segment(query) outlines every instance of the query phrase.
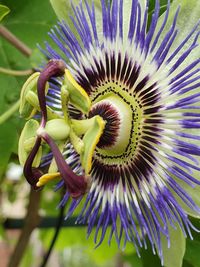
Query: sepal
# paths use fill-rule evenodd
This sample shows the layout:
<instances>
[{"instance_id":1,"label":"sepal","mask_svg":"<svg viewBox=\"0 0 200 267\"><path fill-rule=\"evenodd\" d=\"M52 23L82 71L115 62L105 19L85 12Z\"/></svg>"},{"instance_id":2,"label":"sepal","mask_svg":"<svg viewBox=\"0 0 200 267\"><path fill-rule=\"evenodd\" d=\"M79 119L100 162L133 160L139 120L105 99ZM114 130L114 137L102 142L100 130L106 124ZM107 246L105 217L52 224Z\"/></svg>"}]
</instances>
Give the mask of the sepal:
<instances>
[{"instance_id":1,"label":"sepal","mask_svg":"<svg viewBox=\"0 0 200 267\"><path fill-rule=\"evenodd\" d=\"M39 127L39 123L35 120L31 119L32 120L27 121L22 131L21 135L19 139L18 151L19 161L22 166L24 166L25 163L30 153L30 152L34 146L37 134L38 133L36 133ZM35 158L33 162L32 167L38 167L41 161L42 153L42 147L40 147Z\"/></svg>"}]
</instances>

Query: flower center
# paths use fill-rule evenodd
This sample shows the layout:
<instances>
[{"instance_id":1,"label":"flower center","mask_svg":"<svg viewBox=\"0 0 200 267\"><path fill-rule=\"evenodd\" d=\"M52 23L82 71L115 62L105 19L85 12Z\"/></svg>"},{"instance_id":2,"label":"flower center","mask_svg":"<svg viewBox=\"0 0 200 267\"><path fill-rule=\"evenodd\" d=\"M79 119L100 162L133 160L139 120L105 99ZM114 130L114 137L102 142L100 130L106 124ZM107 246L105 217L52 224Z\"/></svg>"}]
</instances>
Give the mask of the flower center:
<instances>
[{"instance_id":1,"label":"flower center","mask_svg":"<svg viewBox=\"0 0 200 267\"><path fill-rule=\"evenodd\" d=\"M97 145L97 147L102 148L107 148L107 149L111 148L116 145L118 137L119 137L119 133L121 121L120 114L118 109L115 105L114 106L112 101L107 100L104 100L100 101L94 105L93 106L89 114L89 118L91 118L96 115L97 115L101 116L106 123L103 134L102 135Z\"/></svg>"},{"instance_id":2,"label":"flower center","mask_svg":"<svg viewBox=\"0 0 200 267\"><path fill-rule=\"evenodd\" d=\"M128 141L131 131L131 116L132 116L130 107L119 97L115 95L110 95L94 104L92 109L89 115L100 115L106 122L106 126L103 134L98 145L99 149L108 150L108 153L115 154L123 153L128 145Z\"/></svg>"},{"instance_id":3,"label":"flower center","mask_svg":"<svg viewBox=\"0 0 200 267\"><path fill-rule=\"evenodd\" d=\"M113 82L108 82L98 87L98 90L93 91L90 97L91 97L93 105L90 113L88 117L91 117L98 114L106 121L106 125L102 136L98 144L96 149L96 153L95 157L100 159L105 159L106 163L116 161L115 163L120 163L118 162L125 159L131 154L132 156L136 148L138 139L140 134L140 123L142 119L142 110L138 100L135 98L120 84Z\"/></svg>"}]
</instances>

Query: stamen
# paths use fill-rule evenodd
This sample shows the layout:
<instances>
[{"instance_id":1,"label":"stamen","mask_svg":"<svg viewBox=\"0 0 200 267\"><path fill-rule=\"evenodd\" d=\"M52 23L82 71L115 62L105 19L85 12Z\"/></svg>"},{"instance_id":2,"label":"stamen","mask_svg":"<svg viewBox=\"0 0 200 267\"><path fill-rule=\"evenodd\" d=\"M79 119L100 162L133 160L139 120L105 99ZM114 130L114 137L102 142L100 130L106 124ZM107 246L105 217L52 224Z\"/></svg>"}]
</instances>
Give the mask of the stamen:
<instances>
[{"instance_id":1,"label":"stamen","mask_svg":"<svg viewBox=\"0 0 200 267\"><path fill-rule=\"evenodd\" d=\"M65 183L68 191L69 191L72 198L78 198L86 192L88 187L88 182L87 177L83 176L79 176L74 173L66 162L63 156L55 143L52 139L47 133L43 132L41 132L41 136L50 147L55 159L59 172Z\"/></svg>"},{"instance_id":2,"label":"stamen","mask_svg":"<svg viewBox=\"0 0 200 267\"><path fill-rule=\"evenodd\" d=\"M58 172L56 173L49 173L42 175L39 179L39 180L36 185L38 186L36 187L40 187L48 183L48 182L57 178L60 177L60 173Z\"/></svg>"}]
</instances>

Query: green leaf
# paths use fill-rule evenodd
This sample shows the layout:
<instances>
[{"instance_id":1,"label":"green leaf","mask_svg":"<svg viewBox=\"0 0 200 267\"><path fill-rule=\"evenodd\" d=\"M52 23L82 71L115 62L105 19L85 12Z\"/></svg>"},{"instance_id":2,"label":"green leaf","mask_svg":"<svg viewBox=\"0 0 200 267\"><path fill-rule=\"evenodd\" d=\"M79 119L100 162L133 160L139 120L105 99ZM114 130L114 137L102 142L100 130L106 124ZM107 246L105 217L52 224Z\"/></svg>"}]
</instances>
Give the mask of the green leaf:
<instances>
[{"instance_id":1,"label":"green leaf","mask_svg":"<svg viewBox=\"0 0 200 267\"><path fill-rule=\"evenodd\" d=\"M1 178L5 171L11 155L12 153L12 151L16 141L16 130L13 130L14 127L12 122L7 122L1 125L0 126L0 154L1 152L0 161L0 178Z\"/></svg>"},{"instance_id":2,"label":"green leaf","mask_svg":"<svg viewBox=\"0 0 200 267\"><path fill-rule=\"evenodd\" d=\"M148 245L148 248L146 249L143 248L140 252L141 255L142 267L161 267L161 263L159 258L158 256L153 254L151 249L151 245L150 242L147 241Z\"/></svg>"},{"instance_id":3,"label":"green leaf","mask_svg":"<svg viewBox=\"0 0 200 267\"><path fill-rule=\"evenodd\" d=\"M132 254L127 254L123 255L123 263L124 261L126 267L127 262L130 266L137 267L143 267L142 261L141 258L140 259L136 253L130 253Z\"/></svg>"},{"instance_id":4,"label":"green leaf","mask_svg":"<svg viewBox=\"0 0 200 267\"><path fill-rule=\"evenodd\" d=\"M185 260L183 262L183 266L181 267L196 267L190 264L190 263Z\"/></svg>"},{"instance_id":5,"label":"green leaf","mask_svg":"<svg viewBox=\"0 0 200 267\"><path fill-rule=\"evenodd\" d=\"M10 7L12 11L11 15L6 17L3 21L4 26L6 27L23 42L31 48L36 48L36 43L41 42L48 38L47 33L52 26L55 22L56 18L47 1L34 0L34 4L31 0L23 0L17 1L9 0L4 0L4 4ZM0 95L0 114L3 114L19 97L20 90L26 78L24 77L16 77L4 75L0 73L1 94ZM23 56L18 50L5 40L2 38L0 38L0 67L17 70L25 70L31 68L29 59Z\"/></svg>"},{"instance_id":6,"label":"green leaf","mask_svg":"<svg viewBox=\"0 0 200 267\"><path fill-rule=\"evenodd\" d=\"M163 252L164 266L167 267L182 267L183 258L184 256L186 244L186 241L182 231L178 225L177 228L178 229L174 229L170 226L169 225L170 244L170 248L168 248L166 237L162 236L161 239L162 246Z\"/></svg>"},{"instance_id":7,"label":"green leaf","mask_svg":"<svg viewBox=\"0 0 200 267\"><path fill-rule=\"evenodd\" d=\"M153 0L149 2L149 7L148 14L149 12L148 19L148 30L149 28L150 24L152 17L152 16L154 12L155 6L155 0ZM160 0L160 9L159 16L160 16L165 12L167 8L168 0ZM172 3L173 0L171 0Z\"/></svg>"},{"instance_id":8,"label":"green leaf","mask_svg":"<svg viewBox=\"0 0 200 267\"><path fill-rule=\"evenodd\" d=\"M86 227L69 227L66 229L62 229L57 240L55 247L55 249L63 251L63 248L72 247L72 248L78 246L76 245L83 246L84 248L84 252L91 258L94 263L98 264L98 266L103 264L109 260L112 260L119 251L117 244L114 240L112 241L110 247L107 242L107 241L109 237L110 228L108 228L105 238L106 240L99 247L95 249L95 244L93 240L94 238L94 231L89 238L88 240L86 237L86 231L87 233ZM40 231L43 243L46 248L48 248L54 232L54 230L43 230L41 231ZM126 253L130 253L135 252L133 245L129 242L126 246Z\"/></svg>"},{"instance_id":9,"label":"green leaf","mask_svg":"<svg viewBox=\"0 0 200 267\"><path fill-rule=\"evenodd\" d=\"M3 221L2 217L1 219L0 217L0 242L4 240L5 238L5 229L2 223Z\"/></svg>"},{"instance_id":10,"label":"green leaf","mask_svg":"<svg viewBox=\"0 0 200 267\"><path fill-rule=\"evenodd\" d=\"M200 267L200 255L199 250L200 246L200 242L195 240L191 241L193 240L188 239L186 245L187 243L186 248L187 248L186 251L184 258L188 262L193 266L196 267Z\"/></svg>"},{"instance_id":11,"label":"green leaf","mask_svg":"<svg viewBox=\"0 0 200 267\"><path fill-rule=\"evenodd\" d=\"M35 48L37 43L43 42L48 37L47 33L50 29L56 22L56 17L53 11L50 6L49 1L45 1L35 0L34 1L28 0L21 0L16 2L12 0L4 0L4 3L9 6L12 11L12 16L6 17L3 23L13 33L31 48Z\"/></svg>"},{"instance_id":12,"label":"green leaf","mask_svg":"<svg viewBox=\"0 0 200 267\"><path fill-rule=\"evenodd\" d=\"M7 6L3 5L0 4L0 21L2 21L5 16L10 12L10 10Z\"/></svg>"},{"instance_id":13,"label":"green leaf","mask_svg":"<svg viewBox=\"0 0 200 267\"><path fill-rule=\"evenodd\" d=\"M16 101L19 95L19 90L22 84L20 77L18 80L16 77L4 75L0 73L1 95L0 93L0 113L1 115L8 109L10 105ZM5 51L3 41L1 37L0 42L0 63L1 67L12 68L10 64L9 64L7 52Z\"/></svg>"},{"instance_id":14,"label":"green leaf","mask_svg":"<svg viewBox=\"0 0 200 267\"><path fill-rule=\"evenodd\" d=\"M52 10L48 1L33 0L35 1L27 0L14 1L12 0L4 0L3 3L7 6L9 6L12 11L11 15L5 17L2 24L6 27L23 42L31 48L36 48L36 43L41 42L48 38L47 33L55 22L56 18ZM9 124L9 131L7 134L1 131L1 145L3 149L0 147L1 156L0 163L0 176L4 172L11 154L11 150L10 146L12 147L12 151L16 151L16 147L19 131L20 133L23 120L19 117L19 113L16 111ZM19 98L20 90L27 77L18 77L8 76L0 73L1 94L0 95L0 116L15 103ZM3 38L0 38L0 67L17 70L31 69L30 60L22 55L19 51ZM0 125L0 129L7 127L7 123L5 125ZM12 141L14 143L14 147L8 143ZM41 64L41 61L38 60L38 64Z\"/></svg>"},{"instance_id":15,"label":"green leaf","mask_svg":"<svg viewBox=\"0 0 200 267\"><path fill-rule=\"evenodd\" d=\"M56 22L56 17L48 1L33 0L34 2L30 0L23 0L17 1L9 0L4 0L4 3L9 6L12 11L12 15L5 18L3 22L4 26L6 27L23 42L32 49L36 49L36 44L38 43L42 44L46 40L51 43L51 39L48 36L48 32L53 26ZM2 48L1 48L6 56L8 64L7 66L2 66L1 58L0 56L1 67L7 67L11 69L19 70L30 69L30 61L33 62L33 58L29 59L24 57L21 53L6 41L1 38L2 44ZM24 78L21 78L20 86L23 84ZM42 62L36 61L41 65Z\"/></svg>"}]
</instances>

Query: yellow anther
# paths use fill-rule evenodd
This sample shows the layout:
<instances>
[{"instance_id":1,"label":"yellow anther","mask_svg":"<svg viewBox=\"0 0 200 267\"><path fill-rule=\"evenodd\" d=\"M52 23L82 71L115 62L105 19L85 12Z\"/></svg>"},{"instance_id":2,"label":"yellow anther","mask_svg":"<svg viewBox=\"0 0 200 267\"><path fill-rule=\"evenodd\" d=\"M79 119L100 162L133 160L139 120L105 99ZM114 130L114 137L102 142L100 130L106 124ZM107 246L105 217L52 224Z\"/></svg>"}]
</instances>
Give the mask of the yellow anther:
<instances>
[{"instance_id":1,"label":"yellow anther","mask_svg":"<svg viewBox=\"0 0 200 267\"><path fill-rule=\"evenodd\" d=\"M60 173L58 172L56 173L49 173L45 174L42 176L40 178L36 185L38 186L36 187L40 187L48 183L48 182L53 180L59 177L60 177Z\"/></svg>"}]
</instances>

